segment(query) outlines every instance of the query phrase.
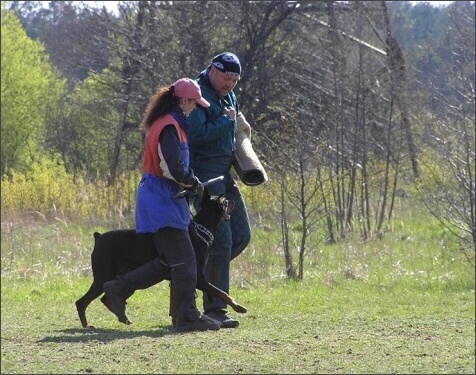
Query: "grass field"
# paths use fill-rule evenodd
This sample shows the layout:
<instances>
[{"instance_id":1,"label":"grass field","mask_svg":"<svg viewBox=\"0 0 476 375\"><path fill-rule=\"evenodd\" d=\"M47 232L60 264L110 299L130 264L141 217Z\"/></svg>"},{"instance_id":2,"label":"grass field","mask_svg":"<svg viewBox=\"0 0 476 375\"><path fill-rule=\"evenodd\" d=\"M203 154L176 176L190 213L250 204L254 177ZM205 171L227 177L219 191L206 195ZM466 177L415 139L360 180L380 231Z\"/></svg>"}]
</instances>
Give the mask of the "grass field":
<instances>
[{"instance_id":1,"label":"grass field","mask_svg":"<svg viewBox=\"0 0 476 375\"><path fill-rule=\"evenodd\" d=\"M313 237L306 256L304 279L298 282L287 279L283 270L283 258L279 244L279 233L259 226L254 227L252 244L232 264L232 296L250 310L244 315L230 314L240 320L240 328L208 332L177 334L173 331L168 314L168 283L163 283L144 291L139 291L129 299L128 315L134 324L127 326L122 324L96 299L87 310L88 320L96 329L82 329L73 303L85 293L91 283L90 264L93 231L107 229L102 227L78 225L60 220L47 222L38 217L15 223L2 217L1 348L2 354L1 373L130 373L220 373L227 374L366 373L475 374L475 292L474 268L457 249L449 246L444 234L431 219L414 215L397 222L382 240L365 242L355 240L330 246ZM197 293L197 303L201 307L201 292Z\"/></svg>"},{"instance_id":2,"label":"grass field","mask_svg":"<svg viewBox=\"0 0 476 375\"><path fill-rule=\"evenodd\" d=\"M474 290L460 290L449 282L439 287L409 283L380 286L350 279L336 285L325 285L319 279L309 279L301 283L280 281L250 289L233 288L234 298L249 308L249 312L239 317L241 323L238 329L223 329L217 332L178 334L174 332L167 316L168 298L168 283L163 283L134 295L128 305L128 314L133 323L130 327L123 325L96 300L88 308L88 319L97 329L82 329L74 308L74 302L88 287L89 279L61 277L45 281L2 280L2 373L225 373L229 374L274 373L411 373L470 374L475 372Z\"/></svg>"}]
</instances>

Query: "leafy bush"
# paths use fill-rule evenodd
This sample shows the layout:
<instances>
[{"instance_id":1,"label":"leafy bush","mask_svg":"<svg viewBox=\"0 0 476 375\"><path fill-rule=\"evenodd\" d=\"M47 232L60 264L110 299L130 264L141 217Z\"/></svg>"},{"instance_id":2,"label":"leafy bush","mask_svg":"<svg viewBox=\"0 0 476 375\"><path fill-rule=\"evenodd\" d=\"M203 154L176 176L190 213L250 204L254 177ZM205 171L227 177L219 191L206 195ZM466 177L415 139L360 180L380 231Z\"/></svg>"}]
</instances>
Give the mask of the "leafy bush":
<instances>
[{"instance_id":1,"label":"leafy bush","mask_svg":"<svg viewBox=\"0 0 476 375\"><path fill-rule=\"evenodd\" d=\"M90 221L100 217L101 220L116 216L123 216L133 211L135 200L135 191L139 175L119 176L115 186L107 186L105 180L89 183L81 178L73 179L66 171L62 163L51 159L43 158L40 162L32 164L31 173L12 172L10 176L2 176L1 196L2 212L2 219L5 215L16 216L34 212L39 213L47 218L56 218L83 221Z\"/></svg>"}]
</instances>

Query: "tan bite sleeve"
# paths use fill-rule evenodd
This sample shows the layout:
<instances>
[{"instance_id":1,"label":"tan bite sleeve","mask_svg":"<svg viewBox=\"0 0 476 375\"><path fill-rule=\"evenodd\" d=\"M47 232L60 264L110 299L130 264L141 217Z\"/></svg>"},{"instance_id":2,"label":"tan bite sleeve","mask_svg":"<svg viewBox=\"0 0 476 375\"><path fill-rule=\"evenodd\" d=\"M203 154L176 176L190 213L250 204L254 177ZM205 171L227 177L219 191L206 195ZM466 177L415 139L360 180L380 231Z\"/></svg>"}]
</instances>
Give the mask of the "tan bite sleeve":
<instances>
[{"instance_id":1,"label":"tan bite sleeve","mask_svg":"<svg viewBox=\"0 0 476 375\"><path fill-rule=\"evenodd\" d=\"M251 142L251 127L242 113L237 116L237 128L235 133L236 143L235 158L233 164L235 170L243 183L249 186L255 186L268 181L267 175L262 165L252 147Z\"/></svg>"}]
</instances>

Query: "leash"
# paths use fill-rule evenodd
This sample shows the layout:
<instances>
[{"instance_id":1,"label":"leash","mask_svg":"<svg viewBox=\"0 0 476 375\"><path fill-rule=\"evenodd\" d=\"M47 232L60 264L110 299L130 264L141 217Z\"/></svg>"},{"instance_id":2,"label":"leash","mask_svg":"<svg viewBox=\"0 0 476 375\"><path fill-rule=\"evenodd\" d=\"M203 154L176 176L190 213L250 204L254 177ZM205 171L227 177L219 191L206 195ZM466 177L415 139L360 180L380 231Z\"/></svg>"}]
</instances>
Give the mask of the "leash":
<instances>
[{"instance_id":1,"label":"leash","mask_svg":"<svg viewBox=\"0 0 476 375\"><path fill-rule=\"evenodd\" d=\"M213 234L204 226L195 222L194 223L196 229L198 237L205 243L206 243L209 248L213 242L214 238ZM204 182L200 184L202 189L213 183L224 180L224 176L219 176ZM174 198L180 198L190 193L190 190L183 190L175 195ZM193 220L193 214L192 217Z\"/></svg>"},{"instance_id":2,"label":"leash","mask_svg":"<svg viewBox=\"0 0 476 375\"><path fill-rule=\"evenodd\" d=\"M194 221L195 227L197 230L197 234L200 239L207 244L208 247L210 247L213 242L214 238L213 234L205 227L202 225L195 222ZM208 237L208 239L206 238L204 237Z\"/></svg>"},{"instance_id":3,"label":"leash","mask_svg":"<svg viewBox=\"0 0 476 375\"><path fill-rule=\"evenodd\" d=\"M214 183L220 181L224 180L224 176L222 175L204 182L200 183L202 190L209 185ZM174 198L181 198L185 196L190 193L191 193L191 190L190 190L184 189L186 190L181 191L174 196Z\"/></svg>"}]
</instances>

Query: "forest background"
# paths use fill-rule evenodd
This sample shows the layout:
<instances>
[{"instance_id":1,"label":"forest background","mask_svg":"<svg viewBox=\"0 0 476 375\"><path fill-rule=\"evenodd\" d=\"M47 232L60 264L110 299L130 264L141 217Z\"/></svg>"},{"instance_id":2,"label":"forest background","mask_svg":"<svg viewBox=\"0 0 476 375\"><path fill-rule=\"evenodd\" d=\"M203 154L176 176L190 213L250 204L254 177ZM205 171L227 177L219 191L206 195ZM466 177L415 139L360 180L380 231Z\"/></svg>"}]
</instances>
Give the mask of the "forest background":
<instances>
[{"instance_id":1,"label":"forest background","mask_svg":"<svg viewBox=\"0 0 476 375\"><path fill-rule=\"evenodd\" d=\"M89 5L96 2L1 2L1 163L2 373L203 373L205 362L210 373L474 373L475 157L475 2L460 1L441 7L400 1L176 1L120 1L115 12ZM252 144L268 174L269 183L253 187L240 184L248 206L253 232L251 244L232 264L231 292L250 311L240 318L240 330L195 337L200 343L198 350L187 335L173 335L167 313L167 285L135 294L127 308L135 323L126 330L98 303L92 304L88 316L103 329L83 330L74 311L74 301L90 286L93 232L132 227L143 135L138 127L145 107L155 88L183 76L195 77L217 53L228 50L239 55L244 71L236 90L241 109L252 126Z\"/></svg>"},{"instance_id":2,"label":"forest background","mask_svg":"<svg viewBox=\"0 0 476 375\"><path fill-rule=\"evenodd\" d=\"M285 2L281 1L175 2L118 2L118 12L88 6L88 2L50 2L48 8L36 1L2 2L1 153L2 191L2 228L16 216L41 215L45 220L54 219L100 222L106 227L133 226L134 194L140 168L142 134L138 126L149 98L156 88L183 76L195 77L217 53L230 49L240 57L244 72L236 90L241 110L253 126L252 143L271 180L265 187L244 187L254 226L279 231L287 276L302 279L305 254L323 243L336 243L355 236L365 241L382 238L392 226L399 200L411 197L411 205L418 204L448 232L454 248L474 265L475 227L474 50L474 1L453 2L444 8L402 1L378 2Z\"/></svg>"}]
</instances>

